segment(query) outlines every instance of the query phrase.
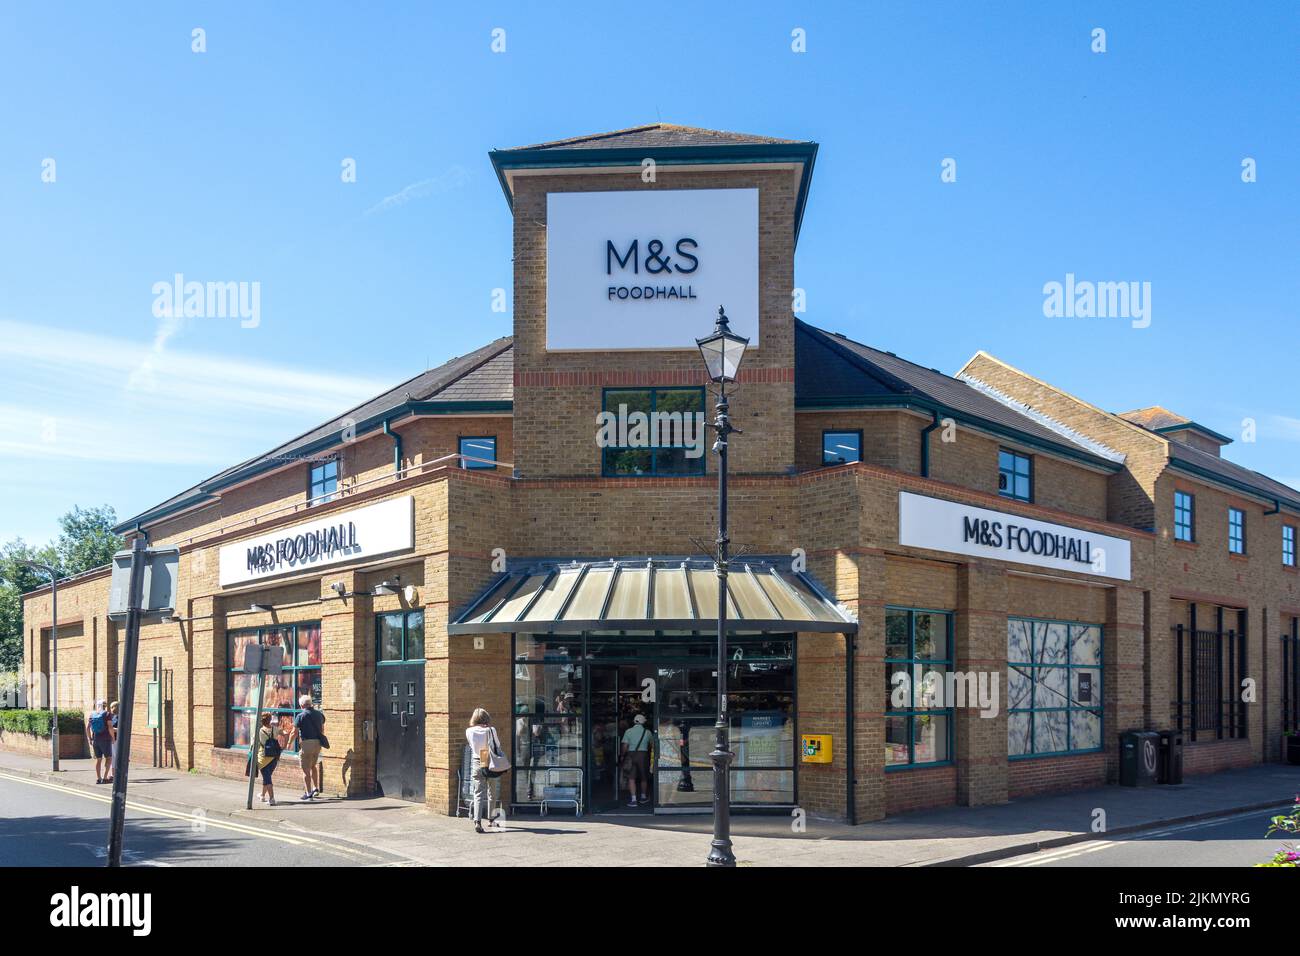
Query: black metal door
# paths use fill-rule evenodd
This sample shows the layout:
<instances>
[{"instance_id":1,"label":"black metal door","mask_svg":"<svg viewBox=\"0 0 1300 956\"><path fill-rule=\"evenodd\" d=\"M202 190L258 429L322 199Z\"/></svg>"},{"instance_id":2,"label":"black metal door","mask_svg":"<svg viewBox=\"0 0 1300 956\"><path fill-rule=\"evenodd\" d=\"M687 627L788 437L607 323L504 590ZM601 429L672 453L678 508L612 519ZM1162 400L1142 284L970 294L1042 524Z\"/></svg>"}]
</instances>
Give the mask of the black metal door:
<instances>
[{"instance_id":1,"label":"black metal door","mask_svg":"<svg viewBox=\"0 0 1300 956\"><path fill-rule=\"evenodd\" d=\"M424 674L424 662L383 663L378 669L376 763L376 778L383 795L418 802L424 802L425 751Z\"/></svg>"}]
</instances>

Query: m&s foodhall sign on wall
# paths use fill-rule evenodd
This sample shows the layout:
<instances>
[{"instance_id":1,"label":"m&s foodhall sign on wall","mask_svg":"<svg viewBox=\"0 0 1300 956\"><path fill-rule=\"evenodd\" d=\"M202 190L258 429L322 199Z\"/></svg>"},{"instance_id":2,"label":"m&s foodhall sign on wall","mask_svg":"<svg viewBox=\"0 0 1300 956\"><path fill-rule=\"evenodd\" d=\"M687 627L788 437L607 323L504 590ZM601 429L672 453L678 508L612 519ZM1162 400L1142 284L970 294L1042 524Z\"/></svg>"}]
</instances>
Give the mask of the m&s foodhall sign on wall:
<instances>
[{"instance_id":1,"label":"m&s foodhall sign on wall","mask_svg":"<svg viewBox=\"0 0 1300 956\"><path fill-rule=\"evenodd\" d=\"M710 333L719 306L725 306L733 331L758 344L758 189L653 190L549 193L547 209L547 348L553 350L694 349L696 338Z\"/></svg>"}]
</instances>

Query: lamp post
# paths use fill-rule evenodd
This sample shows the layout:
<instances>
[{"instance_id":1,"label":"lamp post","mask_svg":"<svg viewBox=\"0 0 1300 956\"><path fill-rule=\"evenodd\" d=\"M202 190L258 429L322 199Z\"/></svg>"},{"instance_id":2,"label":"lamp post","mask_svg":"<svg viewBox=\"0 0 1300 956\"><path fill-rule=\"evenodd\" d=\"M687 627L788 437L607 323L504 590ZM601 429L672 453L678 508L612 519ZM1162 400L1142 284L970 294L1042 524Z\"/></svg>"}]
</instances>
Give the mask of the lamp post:
<instances>
[{"instance_id":1,"label":"lamp post","mask_svg":"<svg viewBox=\"0 0 1300 956\"><path fill-rule=\"evenodd\" d=\"M52 619L51 634L52 656L51 666L52 672L50 685L52 717L51 731L52 749L52 771L59 772L59 736L57 695L58 691L57 618L57 584L58 574L52 566L36 561L22 561L24 566L45 571L50 577L52 597Z\"/></svg>"},{"instance_id":2,"label":"lamp post","mask_svg":"<svg viewBox=\"0 0 1300 956\"><path fill-rule=\"evenodd\" d=\"M727 578L730 557L727 516L728 440L731 433L741 433L730 424L726 384L734 381L749 339L731 333L724 309L720 305L714 333L697 340L710 380L720 385L714 427L716 437L713 449L719 455L718 476L718 527L714 560L718 583L717 639L717 677L718 715L715 727L715 748L710 754L713 767L713 802L714 830L707 862L709 866L734 867L736 863L730 836L730 791L729 768L733 756L729 748L726 678Z\"/></svg>"}]
</instances>

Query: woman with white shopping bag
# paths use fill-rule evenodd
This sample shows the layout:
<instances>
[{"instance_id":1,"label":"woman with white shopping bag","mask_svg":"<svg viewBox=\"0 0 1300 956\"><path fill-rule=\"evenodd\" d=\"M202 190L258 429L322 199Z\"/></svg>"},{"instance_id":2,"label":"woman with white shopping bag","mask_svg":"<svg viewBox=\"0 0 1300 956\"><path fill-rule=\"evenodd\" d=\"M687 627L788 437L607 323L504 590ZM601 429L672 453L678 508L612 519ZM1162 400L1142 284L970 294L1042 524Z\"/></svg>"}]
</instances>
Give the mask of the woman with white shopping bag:
<instances>
[{"instance_id":1,"label":"woman with white shopping bag","mask_svg":"<svg viewBox=\"0 0 1300 956\"><path fill-rule=\"evenodd\" d=\"M493 819L491 808L494 790L496 802L500 803L500 779L510 768L510 762L500 741L496 729L492 726L490 714L484 708L476 708L472 715L470 725L465 732L471 750L471 813L476 832L484 833L482 819L486 814L490 825L494 823L499 829L501 825L500 819Z\"/></svg>"}]
</instances>

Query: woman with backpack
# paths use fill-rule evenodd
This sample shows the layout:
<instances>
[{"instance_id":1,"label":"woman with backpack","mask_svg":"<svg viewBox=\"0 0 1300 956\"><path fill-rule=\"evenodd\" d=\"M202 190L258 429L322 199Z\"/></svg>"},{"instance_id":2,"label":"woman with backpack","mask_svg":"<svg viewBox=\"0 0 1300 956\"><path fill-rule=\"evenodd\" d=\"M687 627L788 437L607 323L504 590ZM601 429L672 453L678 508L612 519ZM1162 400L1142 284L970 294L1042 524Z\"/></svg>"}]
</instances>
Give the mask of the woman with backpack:
<instances>
[{"instance_id":1,"label":"woman with backpack","mask_svg":"<svg viewBox=\"0 0 1300 956\"><path fill-rule=\"evenodd\" d=\"M261 725L258 731L256 747L257 761L262 781L261 802L272 806L276 805L272 778L282 752L283 747L272 726L272 714L264 713L261 718Z\"/></svg>"},{"instance_id":2,"label":"woman with backpack","mask_svg":"<svg viewBox=\"0 0 1300 956\"><path fill-rule=\"evenodd\" d=\"M492 820L491 803L493 796L500 803L500 777L511 767L488 712L482 708L476 708L472 715L470 725L466 730L466 738L471 749L471 813L476 833L485 833L482 822L485 812L489 818L489 823L501 827L500 819Z\"/></svg>"}]
</instances>

